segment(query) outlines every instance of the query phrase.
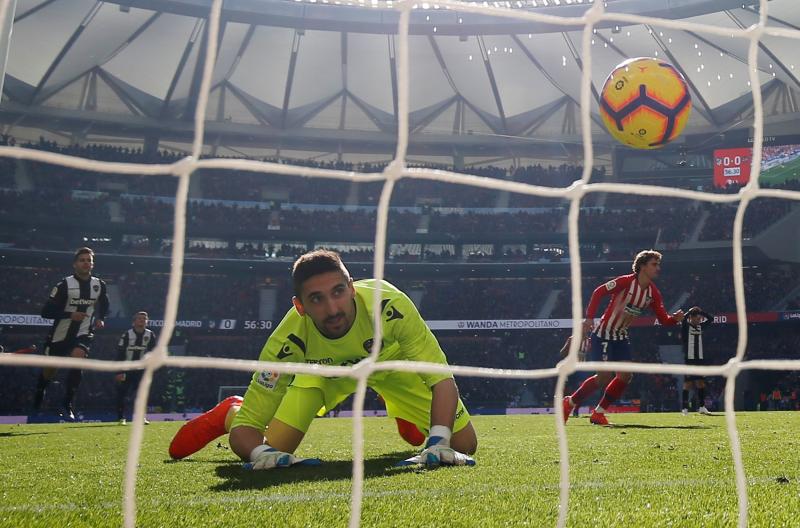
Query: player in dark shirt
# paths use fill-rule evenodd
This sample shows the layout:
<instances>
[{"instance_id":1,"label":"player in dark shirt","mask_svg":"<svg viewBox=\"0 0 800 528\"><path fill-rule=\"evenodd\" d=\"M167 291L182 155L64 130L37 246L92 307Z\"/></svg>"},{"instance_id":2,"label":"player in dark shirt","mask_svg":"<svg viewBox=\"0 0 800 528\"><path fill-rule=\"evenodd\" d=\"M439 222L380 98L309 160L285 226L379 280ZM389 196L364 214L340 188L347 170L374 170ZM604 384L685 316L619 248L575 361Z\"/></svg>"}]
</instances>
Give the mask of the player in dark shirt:
<instances>
[{"instance_id":1,"label":"player in dark shirt","mask_svg":"<svg viewBox=\"0 0 800 528\"><path fill-rule=\"evenodd\" d=\"M688 310L687 316L682 322L681 338L683 345L684 358L687 365L707 365L707 356L704 350L702 336L703 330L713 323L713 316L703 311L697 305ZM710 414L705 405L705 378L701 376L687 375L684 379L682 395L682 411L684 415L688 414L690 403L689 395L692 389L696 389L697 400L697 411L701 414Z\"/></svg>"},{"instance_id":2,"label":"player in dark shirt","mask_svg":"<svg viewBox=\"0 0 800 528\"><path fill-rule=\"evenodd\" d=\"M104 328L104 322L109 306L105 282L91 274L94 266L94 251L87 247L82 247L75 251L73 262L74 274L64 278L52 289L50 295L41 312L41 317L53 319L53 325L49 333L44 349L45 355L82 358L88 357L93 336L93 330ZM68 420L74 420L73 399L82 379L82 371L78 369L69 369L67 376L62 416ZM40 374L37 384L34 402L34 412L39 411L47 386L56 373L57 368L44 368Z\"/></svg>"},{"instance_id":3,"label":"player in dark shirt","mask_svg":"<svg viewBox=\"0 0 800 528\"><path fill-rule=\"evenodd\" d=\"M140 311L134 314L132 327L120 336L117 351L117 361L133 361L141 359L145 353L152 351L156 345L157 337L154 332L146 328L148 321L148 312ZM117 410L119 423L123 425L127 424L124 414L125 400L131 389L136 392L142 377L143 370L119 372L114 379L118 383L117 392ZM146 418L143 423L149 424Z\"/></svg>"}]
</instances>

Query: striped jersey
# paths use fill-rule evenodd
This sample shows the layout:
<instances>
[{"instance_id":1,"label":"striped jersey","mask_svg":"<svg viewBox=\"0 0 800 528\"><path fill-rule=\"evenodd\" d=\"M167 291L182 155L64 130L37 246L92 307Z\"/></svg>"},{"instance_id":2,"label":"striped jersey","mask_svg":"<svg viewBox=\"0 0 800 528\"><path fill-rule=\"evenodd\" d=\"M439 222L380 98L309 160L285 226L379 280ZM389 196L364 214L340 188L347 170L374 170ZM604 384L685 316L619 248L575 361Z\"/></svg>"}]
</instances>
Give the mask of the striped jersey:
<instances>
[{"instance_id":1,"label":"striped jersey","mask_svg":"<svg viewBox=\"0 0 800 528\"><path fill-rule=\"evenodd\" d=\"M42 317L54 320L48 339L48 343L58 343L70 340L83 336L92 335L93 324L95 320L103 320L107 314L109 305L105 282L91 275L88 280L82 280L73 274L61 280L52 290L48 299L41 312ZM83 312L89 315L80 321L73 321L70 316L76 312Z\"/></svg>"},{"instance_id":2,"label":"striped jersey","mask_svg":"<svg viewBox=\"0 0 800 528\"><path fill-rule=\"evenodd\" d=\"M700 312L704 319L698 325L692 325L689 321L687 316L682 322L682 330L681 335L684 351L684 357L687 364L695 363L700 364L705 362L706 358L704 353L702 336L703 330L713 322L713 316L704 312Z\"/></svg>"},{"instance_id":3,"label":"striped jersey","mask_svg":"<svg viewBox=\"0 0 800 528\"><path fill-rule=\"evenodd\" d=\"M117 361L133 361L141 359L145 353L153 350L156 344L156 336L154 332L149 329L145 328L141 334L137 333L134 328L129 328L120 338L117 349Z\"/></svg>"},{"instance_id":4,"label":"striped jersey","mask_svg":"<svg viewBox=\"0 0 800 528\"><path fill-rule=\"evenodd\" d=\"M612 296L610 301L602 316L599 324L593 331L598 337L608 340L620 340L627 339L629 326L635 318L641 316L648 308L652 309L661 324L666 325L676 325L677 321L666 312L661 294L656 285L651 282L645 289L640 285L636 273L617 277L601 285L593 291L585 316L590 319L594 318L602 298L608 295Z\"/></svg>"}]
</instances>

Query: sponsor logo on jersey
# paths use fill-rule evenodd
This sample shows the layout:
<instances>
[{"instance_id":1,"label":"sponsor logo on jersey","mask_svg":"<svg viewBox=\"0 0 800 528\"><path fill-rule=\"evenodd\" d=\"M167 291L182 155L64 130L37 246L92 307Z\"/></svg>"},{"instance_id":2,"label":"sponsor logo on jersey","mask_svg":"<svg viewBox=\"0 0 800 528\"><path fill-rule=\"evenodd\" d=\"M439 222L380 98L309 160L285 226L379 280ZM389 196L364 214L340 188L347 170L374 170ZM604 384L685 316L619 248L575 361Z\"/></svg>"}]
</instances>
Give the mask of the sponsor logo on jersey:
<instances>
[{"instance_id":1,"label":"sponsor logo on jersey","mask_svg":"<svg viewBox=\"0 0 800 528\"><path fill-rule=\"evenodd\" d=\"M73 299L69 302L71 306L89 306L94 304L96 300L90 299Z\"/></svg>"},{"instance_id":2,"label":"sponsor logo on jersey","mask_svg":"<svg viewBox=\"0 0 800 528\"><path fill-rule=\"evenodd\" d=\"M313 364L332 365L333 363L333 359L329 357L325 358L317 359L306 359L306 363Z\"/></svg>"},{"instance_id":3,"label":"sponsor logo on jersey","mask_svg":"<svg viewBox=\"0 0 800 528\"><path fill-rule=\"evenodd\" d=\"M389 306L389 309L385 312L386 318L387 316L386 322L389 322L393 320L399 319L403 319L404 315L400 312L393 306ZM381 309L385 311L387 304L391 301L387 300L383 300L381 304Z\"/></svg>"},{"instance_id":4,"label":"sponsor logo on jersey","mask_svg":"<svg viewBox=\"0 0 800 528\"><path fill-rule=\"evenodd\" d=\"M293 354L288 344L284 344L280 351L276 354L276 357L281 360Z\"/></svg>"},{"instance_id":5,"label":"sponsor logo on jersey","mask_svg":"<svg viewBox=\"0 0 800 528\"><path fill-rule=\"evenodd\" d=\"M636 317L641 316L644 310L643 309L638 307L631 304L627 304L624 310L626 314L636 316Z\"/></svg>"}]
</instances>

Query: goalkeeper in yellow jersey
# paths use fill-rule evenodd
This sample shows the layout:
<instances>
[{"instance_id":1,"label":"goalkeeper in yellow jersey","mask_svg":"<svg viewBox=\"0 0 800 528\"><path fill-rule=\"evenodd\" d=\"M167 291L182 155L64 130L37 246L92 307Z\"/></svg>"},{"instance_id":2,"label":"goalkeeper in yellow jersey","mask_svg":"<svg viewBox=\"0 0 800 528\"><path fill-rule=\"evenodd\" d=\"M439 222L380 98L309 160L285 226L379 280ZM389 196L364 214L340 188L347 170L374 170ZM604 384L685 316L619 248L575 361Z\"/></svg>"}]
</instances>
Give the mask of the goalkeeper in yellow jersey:
<instances>
[{"instance_id":1,"label":"goalkeeper in yellow jersey","mask_svg":"<svg viewBox=\"0 0 800 528\"><path fill-rule=\"evenodd\" d=\"M337 253L318 249L300 257L293 265L294 305L268 339L259 357L261 361L307 363L325 365L353 365L369 356L373 341L373 291L380 289L384 341L377 361L406 360L448 364L436 339L409 298L390 283L371 280L353 281ZM170 445L170 455L177 459L193 454L212 440L228 431L231 448L252 469L267 469L298 464L317 464L320 460L300 458L294 455L314 417L334 408L356 390L356 380L348 377L334 378L303 374L291 375L264 370L255 373L243 399L237 396L229 397L211 410L182 426ZM434 467L442 465L474 465L471 455L477 450L477 437L452 375L388 371L371 374L367 384L385 400L388 415L427 435L425 447L419 454L401 463Z\"/></svg>"}]
</instances>

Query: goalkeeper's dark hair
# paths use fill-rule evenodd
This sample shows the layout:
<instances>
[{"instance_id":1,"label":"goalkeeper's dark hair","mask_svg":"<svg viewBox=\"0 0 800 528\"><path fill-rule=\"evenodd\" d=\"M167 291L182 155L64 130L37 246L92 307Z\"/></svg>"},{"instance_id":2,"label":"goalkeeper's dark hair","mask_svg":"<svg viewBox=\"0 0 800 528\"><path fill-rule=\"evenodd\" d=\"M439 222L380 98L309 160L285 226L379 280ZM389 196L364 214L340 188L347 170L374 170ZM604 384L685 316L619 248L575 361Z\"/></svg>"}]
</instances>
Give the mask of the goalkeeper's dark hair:
<instances>
[{"instance_id":1,"label":"goalkeeper's dark hair","mask_svg":"<svg viewBox=\"0 0 800 528\"><path fill-rule=\"evenodd\" d=\"M632 267L633 272L638 274L642 266L646 265L650 260L656 259L661 260L662 256L660 252L650 249L641 251L636 255L633 262Z\"/></svg>"},{"instance_id":2,"label":"goalkeeper's dark hair","mask_svg":"<svg viewBox=\"0 0 800 528\"><path fill-rule=\"evenodd\" d=\"M295 294L299 299L303 284L309 279L314 276L325 273L335 271L341 272L349 282L351 279L350 274L343 263L339 254L334 251L322 249L318 249L302 255L293 263L292 274L293 285Z\"/></svg>"},{"instance_id":3,"label":"goalkeeper's dark hair","mask_svg":"<svg viewBox=\"0 0 800 528\"><path fill-rule=\"evenodd\" d=\"M75 251L73 259L73 262L77 262L77 261L81 255L85 254L89 254L93 257L91 258L94 259L94 252L91 248L87 247L80 247Z\"/></svg>"},{"instance_id":4,"label":"goalkeeper's dark hair","mask_svg":"<svg viewBox=\"0 0 800 528\"><path fill-rule=\"evenodd\" d=\"M687 311L686 315L689 316L696 316L701 315L702 309L698 306L693 306Z\"/></svg>"}]
</instances>

